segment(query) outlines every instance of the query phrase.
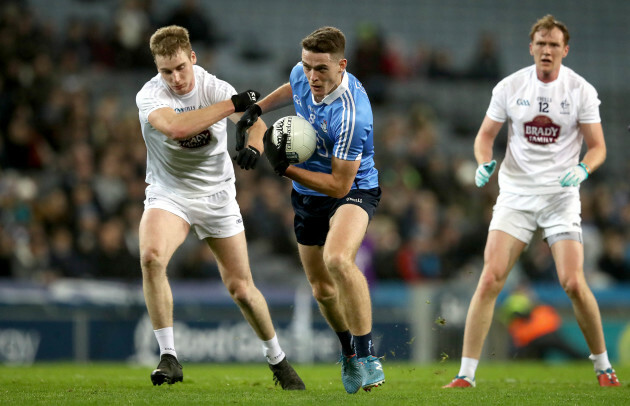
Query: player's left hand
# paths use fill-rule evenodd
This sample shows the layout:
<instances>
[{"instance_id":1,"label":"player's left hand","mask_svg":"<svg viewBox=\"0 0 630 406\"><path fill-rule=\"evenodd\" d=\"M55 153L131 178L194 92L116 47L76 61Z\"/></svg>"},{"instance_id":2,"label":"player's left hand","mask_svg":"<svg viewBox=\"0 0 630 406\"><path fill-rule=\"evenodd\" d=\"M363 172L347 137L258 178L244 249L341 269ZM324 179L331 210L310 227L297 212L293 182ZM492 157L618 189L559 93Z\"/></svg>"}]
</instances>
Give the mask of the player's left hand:
<instances>
[{"instance_id":1,"label":"player's left hand","mask_svg":"<svg viewBox=\"0 0 630 406\"><path fill-rule=\"evenodd\" d=\"M278 176L283 176L290 164L289 163L286 154L286 147L288 135L283 133L279 147L275 145L272 140L272 136L274 128L272 124L266 131L263 139L265 151L265 156Z\"/></svg>"},{"instance_id":2,"label":"player's left hand","mask_svg":"<svg viewBox=\"0 0 630 406\"><path fill-rule=\"evenodd\" d=\"M494 160L479 165L476 171L475 178L475 182L477 187L482 187L488 182L494 171L497 163L496 160Z\"/></svg>"},{"instance_id":3,"label":"player's left hand","mask_svg":"<svg viewBox=\"0 0 630 406\"><path fill-rule=\"evenodd\" d=\"M231 101L233 102L235 108L235 112L243 112L250 106L256 103L256 102L260 96L259 92L252 90L248 90L241 93L236 94L231 97Z\"/></svg>"},{"instance_id":4,"label":"player's left hand","mask_svg":"<svg viewBox=\"0 0 630 406\"><path fill-rule=\"evenodd\" d=\"M262 115L262 111L259 105L254 103L249 106L236 124L236 151L239 151L243 149L245 145L246 132L257 120L260 115Z\"/></svg>"},{"instance_id":5,"label":"player's left hand","mask_svg":"<svg viewBox=\"0 0 630 406\"><path fill-rule=\"evenodd\" d=\"M577 186L581 183L588 178L589 174L587 170L583 164L579 164L565 171L565 173L560 176L559 181L562 187Z\"/></svg>"},{"instance_id":6,"label":"player's left hand","mask_svg":"<svg viewBox=\"0 0 630 406\"><path fill-rule=\"evenodd\" d=\"M253 146L249 145L247 148L241 149L234 158L234 159L241 169L249 170L250 169L254 169L260 156L260 152Z\"/></svg>"}]
</instances>

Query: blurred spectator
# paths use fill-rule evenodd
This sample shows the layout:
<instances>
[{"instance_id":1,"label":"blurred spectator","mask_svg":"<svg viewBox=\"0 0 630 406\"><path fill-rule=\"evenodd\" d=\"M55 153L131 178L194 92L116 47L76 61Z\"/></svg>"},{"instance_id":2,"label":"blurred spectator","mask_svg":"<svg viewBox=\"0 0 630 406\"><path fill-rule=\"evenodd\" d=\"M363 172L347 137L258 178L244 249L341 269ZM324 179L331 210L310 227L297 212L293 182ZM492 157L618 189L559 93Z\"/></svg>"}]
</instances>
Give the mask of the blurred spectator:
<instances>
[{"instance_id":1,"label":"blurred spectator","mask_svg":"<svg viewBox=\"0 0 630 406\"><path fill-rule=\"evenodd\" d=\"M0 278L12 277L12 254L14 250L14 241L5 228L0 222Z\"/></svg>"},{"instance_id":2,"label":"blurred spectator","mask_svg":"<svg viewBox=\"0 0 630 406\"><path fill-rule=\"evenodd\" d=\"M626 282L630 281L630 245L622 230L612 229L605 230L603 245L603 252L598 261L599 269L619 282Z\"/></svg>"},{"instance_id":3,"label":"blurred spectator","mask_svg":"<svg viewBox=\"0 0 630 406\"><path fill-rule=\"evenodd\" d=\"M98 230L98 237L96 247L94 253L92 267L96 268L96 276L101 278L114 279L127 279L136 280L140 275L140 263L138 258L130 253L124 241L124 223L118 218L115 217L102 223Z\"/></svg>"},{"instance_id":4,"label":"blurred spectator","mask_svg":"<svg viewBox=\"0 0 630 406\"><path fill-rule=\"evenodd\" d=\"M369 23L363 23L358 26L357 33L357 42L351 61L356 61L356 65L351 67L354 75L359 79L367 91L370 95L370 102L377 104L382 103L386 96L387 77L383 65L386 53L384 39L381 33L376 27Z\"/></svg>"},{"instance_id":5,"label":"blurred spectator","mask_svg":"<svg viewBox=\"0 0 630 406\"><path fill-rule=\"evenodd\" d=\"M180 267L178 277L182 278L199 279L221 281L221 276L218 265L214 256L205 243L196 241L191 253L190 251L183 260Z\"/></svg>"},{"instance_id":6,"label":"blurred spectator","mask_svg":"<svg viewBox=\"0 0 630 406\"><path fill-rule=\"evenodd\" d=\"M116 56L115 45L112 40L107 29L101 21L90 20L87 24L90 28L86 34L86 39L89 50L92 67L96 69L110 69L116 66Z\"/></svg>"},{"instance_id":7,"label":"blurred spectator","mask_svg":"<svg viewBox=\"0 0 630 406\"><path fill-rule=\"evenodd\" d=\"M479 37L476 51L464 75L467 79L484 80L493 83L498 82L502 77L500 58L497 44L496 43L496 34L488 32L482 32Z\"/></svg>"},{"instance_id":8,"label":"blurred spectator","mask_svg":"<svg viewBox=\"0 0 630 406\"><path fill-rule=\"evenodd\" d=\"M204 53L210 51L217 46L219 38L215 24L210 17L207 5L202 10L197 0L183 0L166 19L163 25L176 25L184 27L189 31L189 35L194 48L200 46L205 48Z\"/></svg>"},{"instance_id":9,"label":"blurred spectator","mask_svg":"<svg viewBox=\"0 0 630 406\"><path fill-rule=\"evenodd\" d=\"M429 79L444 79L451 80L459 78L459 76L453 67L451 51L444 49L440 49L438 50L433 50L430 54L427 70L427 75Z\"/></svg>"},{"instance_id":10,"label":"blurred spectator","mask_svg":"<svg viewBox=\"0 0 630 406\"><path fill-rule=\"evenodd\" d=\"M31 108L26 104L19 104L14 110L9 122L7 129L7 135L3 147L3 157L2 166L6 168L11 168L21 170L27 170L42 169L52 158L49 146L36 129L33 124L33 114Z\"/></svg>"},{"instance_id":11,"label":"blurred spectator","mask_svg":"<svg viewBox=\"0 0 630 406\"><path fill-rule=\"evenodd\" d=\"M50 236L51 240L50 265L50 269L58 276L74 278L87 277L92 277L97 276L90 271L93 269L92 262L79 256L74 246L74 240L72 230L66 227L60 226L52 231Z\"/></svg>"},{"instance_id":12,"label":"blurred spectator","mask_svg":"<svg viewBox=\"0 0 630 406\"><path fill-rule=\"evenodd\" d=\"M523 253L520 259L523 265L524 270L527 276L530 280L545 281L557 281L557 274L555 264L548 244L542 240L540 231L532 241Z\"/></svg>"},{"instance_id":13,"label":"blurred spectator","mask_svg":"<svg viewBox=\"0 0 630 406\"><path fill-rule=\"evenodd\" d=\"M584 355L571 346L563 337L560 332L562 320L559 314L552 306L535 302L527 291L523 289L518 289L503 301L500 311L500 316L507 327L512 340L512 353L514 358L525 359L543 359L553 355L557 352L570 359L582 359Z\"/></svg>"},{"instance_id":14,"label":"blurred spectator","mask_svg":"<svg viewBox=\"0 0 630 406\"><path fill-rule=\"evenodd\" d=\"M387 86L391 79L408 77L409 69L406 62L401 54L401 50L396 47L388 40L380 29L371 23L364 22L357 26L357 41L351 61L358 61L349 68L363 85L370 96L371 104L380 104L386 101L388 91Z\"/></svg>"},{"instance_id":15,"label":"blurred spectator","mask_svg":"<svg viewBox=\"0 0 630 406\"><path fill-rule=\"evenodd\" d=\"M130 68L140 66L148 67L152 65L152 58L146 45L151 29L151 22L149 10L147 10L148 4L145 0L123 0L120 8L118 9L114 18L115 28L115 39L117 62L118 68Z\"/></svg>"}]
</instances>

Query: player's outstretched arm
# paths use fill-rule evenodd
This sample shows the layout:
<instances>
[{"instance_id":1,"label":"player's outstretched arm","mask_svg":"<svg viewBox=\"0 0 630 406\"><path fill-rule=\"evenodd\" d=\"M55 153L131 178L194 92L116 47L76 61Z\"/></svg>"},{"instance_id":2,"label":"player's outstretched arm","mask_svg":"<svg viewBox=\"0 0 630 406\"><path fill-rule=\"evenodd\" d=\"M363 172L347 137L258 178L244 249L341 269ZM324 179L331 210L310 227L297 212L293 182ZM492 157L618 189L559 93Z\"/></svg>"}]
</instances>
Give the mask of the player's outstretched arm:
<instances>
[{"instance_id":1,"label":"player's outstretched arm","mask_svg":"<svg viewBox=\"0 0 630 406\"><path fill-rule=\"evenodd\" d=\"M209 127L237 111L256 101L260 93L249 90L235 95L236 101L234 97L230 100L225 100L200 109L177 114L173 108L167 107L161 108L154 111L149 115L148 119L151 125L169 138L176 140L184 140L194 136L205 130Z\"/></svg>"}]
</instances>

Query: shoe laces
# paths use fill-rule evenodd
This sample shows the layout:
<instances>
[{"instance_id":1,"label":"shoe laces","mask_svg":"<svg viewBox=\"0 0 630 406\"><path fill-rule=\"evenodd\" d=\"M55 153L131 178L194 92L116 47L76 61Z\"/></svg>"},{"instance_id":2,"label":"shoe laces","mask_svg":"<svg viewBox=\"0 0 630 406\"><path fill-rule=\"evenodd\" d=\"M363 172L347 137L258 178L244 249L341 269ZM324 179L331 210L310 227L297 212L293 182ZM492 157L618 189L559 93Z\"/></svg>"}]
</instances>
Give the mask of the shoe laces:
<instances>
[{"instance_id":1,"label":"shoe laces","mask_svg":"<svg viewBox=\"0 0 630 406\"><path fill-rule=\"evenodd\" d=\"M616 375L615 371L611 368L609 368L605 370L599 370L597 374L597 376L606 375L607 378L613 383L617 381Z\"/></svg>"}]
</instances>

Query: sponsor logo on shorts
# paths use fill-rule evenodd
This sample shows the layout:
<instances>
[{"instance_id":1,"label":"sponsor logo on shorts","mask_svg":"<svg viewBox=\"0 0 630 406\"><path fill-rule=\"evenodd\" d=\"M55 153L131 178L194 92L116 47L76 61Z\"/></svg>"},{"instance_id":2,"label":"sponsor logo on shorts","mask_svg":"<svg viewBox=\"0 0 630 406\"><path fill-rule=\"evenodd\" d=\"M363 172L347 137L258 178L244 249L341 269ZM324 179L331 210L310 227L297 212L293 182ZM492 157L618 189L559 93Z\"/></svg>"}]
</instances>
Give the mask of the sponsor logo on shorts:
<instances>
[{"instance_id":1,"label":"sponsor logo on shorts","mask_svg":"<svg viewBox=\"0 0 630 406\"><path fill-rule=\"evenodd\" d=\"M236 224L241 224L243 222L242 218L240 218L236 220Z\"/></svg>"},{"instance_id":2,"label":"sponsor logo on shorts","mask_svg":"<svg viewBox=\"0 0 630 406\"><path fill-rule=\"evenodd\" d=\"M348 197L347 196L346 201L348 201L356 203L363 203L363 202L362 198L356 198Z\"/></svg>"}]
</instances>

